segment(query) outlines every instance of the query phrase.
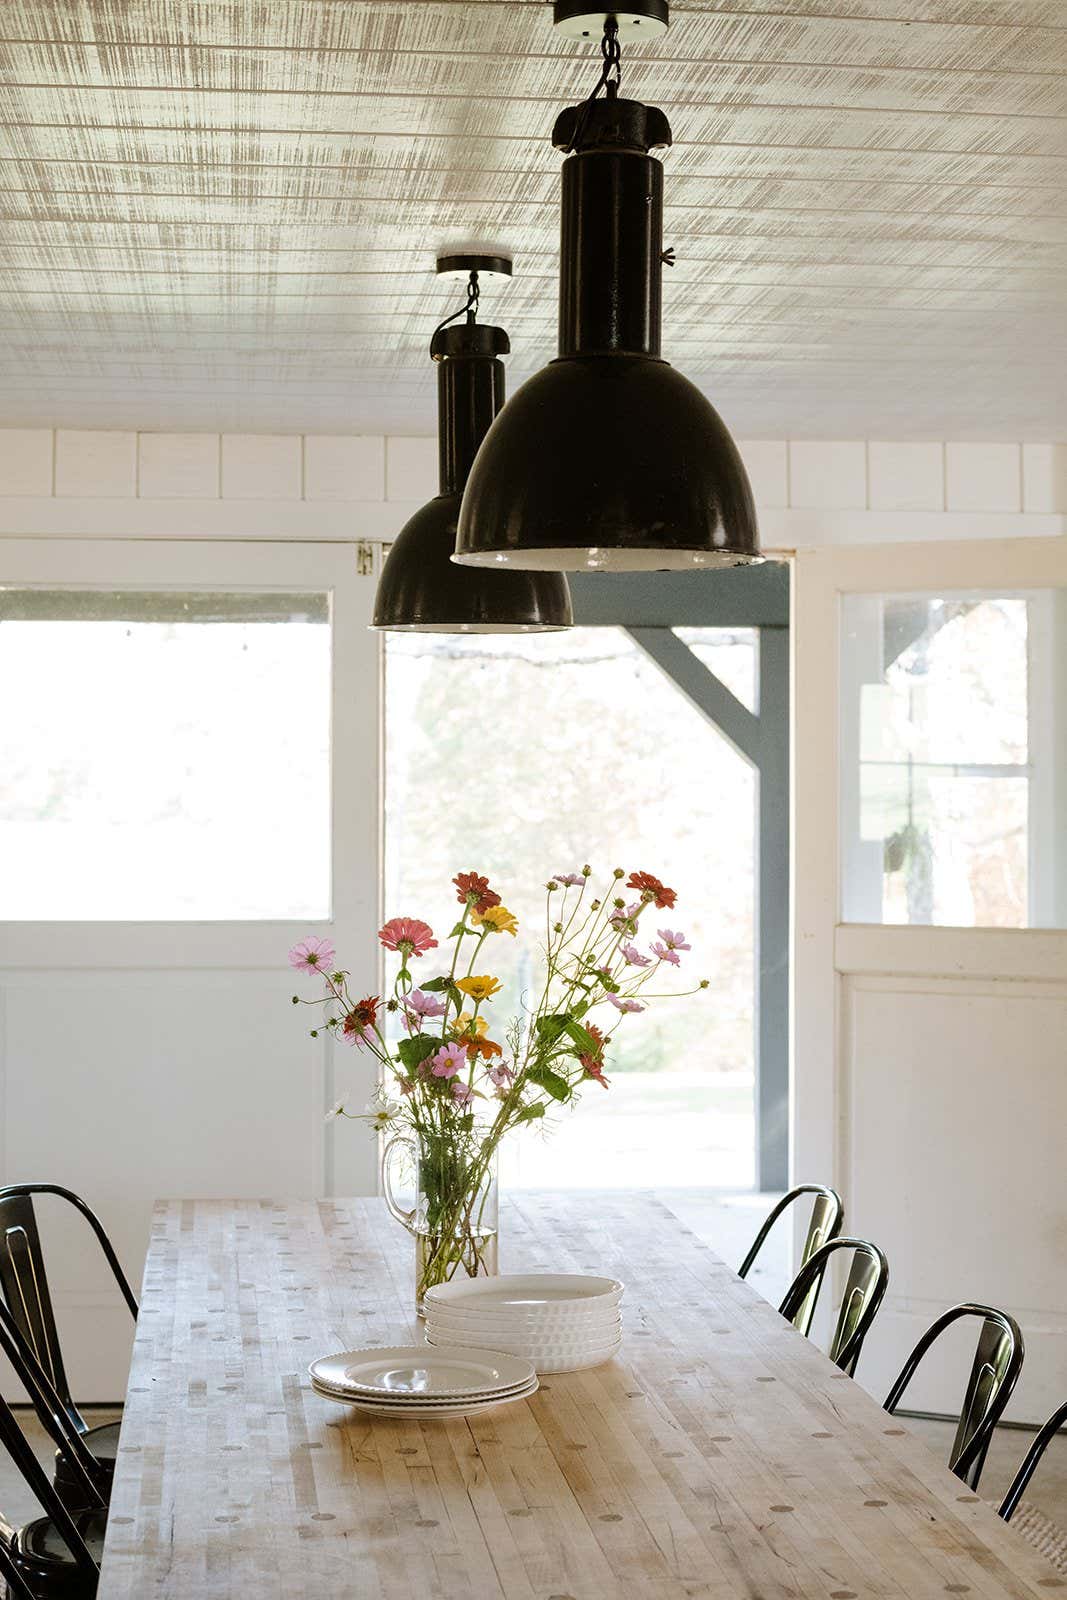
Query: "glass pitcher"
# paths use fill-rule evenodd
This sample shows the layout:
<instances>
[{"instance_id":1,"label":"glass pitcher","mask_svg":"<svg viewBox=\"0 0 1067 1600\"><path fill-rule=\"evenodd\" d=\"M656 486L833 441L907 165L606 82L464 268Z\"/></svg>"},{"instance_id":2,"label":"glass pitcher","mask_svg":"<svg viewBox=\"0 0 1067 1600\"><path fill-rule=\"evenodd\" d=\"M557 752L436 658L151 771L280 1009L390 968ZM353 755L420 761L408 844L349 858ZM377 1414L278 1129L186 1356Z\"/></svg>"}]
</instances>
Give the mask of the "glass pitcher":
<instances>
[{"instance_id":1,"label":"glass pitcher","mask_svg":"<svg viewBox=\"0 0 1067 1600\"><path fill-rule=\"evenodd\" d=\"M442 1136L431 1140L398 1133L385 1143L382 1153L382 1191L391 1214L411 1232L415 1243L416 1309L421 1317L426 1289L458 1277L492 1276L498 1273L498 1191L496 1151L487 1157L474 1141L460 1145ZM401 1160L407 1165L409 1178L414 1177L414 1208L407 1209L399 1203L394 1183Z\"/></svg>"}]
</instances>

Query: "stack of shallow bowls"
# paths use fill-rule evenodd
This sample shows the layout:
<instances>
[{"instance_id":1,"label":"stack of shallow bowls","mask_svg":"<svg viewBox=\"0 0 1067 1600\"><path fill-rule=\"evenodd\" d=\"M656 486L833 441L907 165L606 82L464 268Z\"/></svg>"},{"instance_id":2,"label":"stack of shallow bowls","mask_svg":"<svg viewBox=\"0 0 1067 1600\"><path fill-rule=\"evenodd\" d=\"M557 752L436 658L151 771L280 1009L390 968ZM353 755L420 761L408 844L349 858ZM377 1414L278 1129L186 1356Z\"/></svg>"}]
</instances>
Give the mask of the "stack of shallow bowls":
<instances>
[{"instance_id":1,"label":"stack of shallow bowls","mask_svg":"<svg viewBox=\"0 0 1067 1600\"><path fill-rule=\"evenodd\" d=\"M490 1349L529 1359L539 1374L571 1371L598 1366L615 1355L621 1340L621 1303L624 1287L617 1279L563 1274L525 1274L457 1280L428 1289L424 1297L426 1338L430 1345Z\"/></svg>"},{"instance_id":2,"label":"stack of shallow bowls","mask_svg":"<svg viewBox=\"0 0 1067 1600\"><path fill-rule=\"evenodd\" d=\"M497 1406L526 1398L537 1390L537 1377L531 1362L499 1352L466 1347L429 1349L425 1346L386 1347L345 1352L315 1361L309 1369L313 1388L318 1395L375 1415L397 1419L441 1420L480 1414Z\"/></svg>"}]
</instances>

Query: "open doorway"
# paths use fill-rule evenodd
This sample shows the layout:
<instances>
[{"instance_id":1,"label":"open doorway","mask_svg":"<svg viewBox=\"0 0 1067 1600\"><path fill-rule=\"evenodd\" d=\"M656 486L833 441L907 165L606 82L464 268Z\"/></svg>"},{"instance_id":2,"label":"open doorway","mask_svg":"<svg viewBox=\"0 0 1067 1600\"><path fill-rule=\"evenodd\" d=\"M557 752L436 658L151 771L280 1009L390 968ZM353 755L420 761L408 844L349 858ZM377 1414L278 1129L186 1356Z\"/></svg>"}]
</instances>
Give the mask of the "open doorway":
<instances>
[{"instance_id":1,"label":"open doorway","mask_svg":"<svg viewBox=\"0 0 1067 1600\"><path fill-rule=\"evenodd\" d=\"M715 592L730 587L730 620L692 621L709 613L709 575L672 579L674 626L643 609L640 580L595 578L589 586L596 603L583 604L585 579L576 584L577 614L592 619L568 633L524 636L389 635L385 647L385 895L389 913L431 908L443 915L442 869L483 871L502 889L522 928L497 965L508 1013L518 1010L536 975L545 877L591 864L599 874L618 866L653 871L678 890L678 908L665 920L692 944L684 986L706 975L711 988L644 1022L614 1053L610 1093L589 1089L575 1109L508 1150L510 1186L607 1188L633 1185L738 1190L779 1188L786 1181L786 992L788 739L786 665L787 573L769 569L715 575Z\"/></svg>"}]
</instances>

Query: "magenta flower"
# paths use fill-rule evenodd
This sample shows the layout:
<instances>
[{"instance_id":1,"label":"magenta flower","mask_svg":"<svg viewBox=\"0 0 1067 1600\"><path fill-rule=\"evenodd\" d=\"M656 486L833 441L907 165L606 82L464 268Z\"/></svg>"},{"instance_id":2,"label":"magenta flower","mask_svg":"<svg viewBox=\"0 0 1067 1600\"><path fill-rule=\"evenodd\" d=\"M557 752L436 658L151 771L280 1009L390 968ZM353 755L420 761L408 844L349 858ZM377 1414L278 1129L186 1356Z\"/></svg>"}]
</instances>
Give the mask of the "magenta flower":
<instances>
[{"instance_id":1,"label":"magenta flower","mask_svg":"<svg viewBox=\"0 0 1067 1600\"><path fill-rule=\"evenodd\" d=\"M556 873L554 877L555 882L562 886L580 886L584 884L586 878L581 874L564 874Z\"/></svg>"},{"instance_id":2,"label":"magenta flower","mask_svg":"<svg viewBox=\"0 0 1067 1600\"><path fill-rule=\"evenodd\" d=\"M410 1032L419 1029L425 1019L444 1016L446 1005L437 995L426 993L419 989L414 989L402 999L401 1003Z\"/></svg>"},{"instance_id":3,"label":"magenta flower","mask_svg":"<svg viewBox=\"0 0 1067 1600\"><path fill-rule=\"evenodd\" d=\"M368 1025L360 1026L351 1024L351 1017L344 1019L338 1031L348 1044L355 1046L360 1046L374 1042L375 1037L374 1029Z\"/></svg>"},{"instance_id":4,"label":"magenta flower","mask_svg":"<svg viewBox=\"0 0 1067 1600\"><path fill-rule=\"evenodd\" d=\"M651 964L650 958L642 954L631 941L620 945L621 952L628 964L638 967L644 967Z\"/></svg>"},{"instance_id":5,"label":"magenta flower","mask_svg":"<svg viewBox=\"0 0 1067 1600\"><path fill-rule=\"evenodd\" d=\"M620 1013L641 1013L645 1008L634 999L622 997L615 994L609 994L605 997Z\"/></svg>"},{"instance_id":6,"label":"magenta flower","mask_svg":"<svg viewBox=\"0 0 1067 1600\"><path fill-rule=\"evenodd\" d=\"M436 947L437 942L429 925L422 921L407 917L398 917L390 920L379 931L378 938L386 949L397 952L406 960L410 955L419 956Z\"/></svg>"},{"instance_id":7,"label":"magenta flower","mask_svg":"<svg viewBox=\"0 0 1067 1600\"><path fill-rule=\"evenodd\" d=\"M475 1097L475 1091L471 1089L468 1085L457 1080L452 1083L452 1093L457 1103L461 1105L465 1105Z\"/></svg>"},{"instance_id":8,"label":"magenta flower","mask_svg":"<svg viewBox=\"0 0 1067 1600\"><path fill-rule=\"evenodd\" d=\"M433 1056L431 1064L433 1076L448 1078L453 1077L466 1066L467 1058L466 1049L460 1044L453 1042L444 1046Z\"/></svg>"},{"instance_id":9,"label":"magenta flower","mask_svg":"<svg viewBox=\"0 0 1067 1600\"><path fill-rule=\"evenodd\" d=\"M654 956L660 961L664 961L674 965L680 965L680 958L675 950L660 942L655 942L650 947Z\"/></svg>"},{"instance_id":10,"label":"magenta flower","mask_svg":"<svg viewBox=\"0 0 1067 1600\"><path fill-rule=\"evenodd\" d=\"M668 929L658 929L659 937L668 948L674 950L691 950L691 946L686 940L683 932L674 932Z\"/></svg>"},{"instance_id":11,"label":"magenta flower","mask_svg":"<svg viewBox=\"0 0 1067 1600\"><path fill-rule=\"evenodd\" d=\"M332 972L336 959L335 947L328 940L314 936L308 936L289 950L289 963L295 969L313 973L323 971Z\"/></svg>"},{"instance_id":12,"label":"magenta flower","mask_svg":"<svg viewBox=\"0 0 1067 1600\"><path fill-rule=\"evenodd\" d=\"M502 1062L489 1069L488 1076L497 1088L507 1089L513 1081L514 1075L511 1069Z\"/></svg>"}]
</instances>

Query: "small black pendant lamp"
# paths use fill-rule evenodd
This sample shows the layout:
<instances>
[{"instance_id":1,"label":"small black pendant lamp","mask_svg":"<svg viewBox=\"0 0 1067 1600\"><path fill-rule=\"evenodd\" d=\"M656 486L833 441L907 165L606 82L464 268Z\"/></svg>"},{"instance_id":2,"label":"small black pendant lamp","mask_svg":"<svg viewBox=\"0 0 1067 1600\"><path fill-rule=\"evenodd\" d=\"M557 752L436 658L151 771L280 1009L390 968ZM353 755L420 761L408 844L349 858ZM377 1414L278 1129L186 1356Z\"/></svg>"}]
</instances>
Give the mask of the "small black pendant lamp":
<instances>
[{"instance_id":1,"label":"small black pendant lamp","mask_svg":"<svg viewBox=\"0 0 1067 1600\"><path fill-rule=\"evenodd\" d=\"M481 273L511 274L511 260L502 257L449 256L438 258L438 273L468 273L467 304L435 330L429 354L438 365L439 494L408 521L389 550L378 584L372 626L384 630L477 633L561 630L572 624L570 594L563 574L516 571L464 571L452 562L460 500L475 454L504 401L504 367L499 357L510 350L505 330L476 320Z\"/></svg>"},{"instance_id":2,"label":"small black pendant lamp","mask_svg":"<svg viewBox=\"0 0 1067 1600\"><path fill-rule=\"evenodd\" d=\"M558 358L520 387L487 435L470 475L460 512L455 561L465 566L542 570L658 570L738 565L760 560L754 503L744 466L727 429L704 395L660 356L660 328L662 251L663 168L650 152L671 144L671 130L661 110L618 97L621 29L631 38L662 33L667 24L667 0L636 0L626 12L606 12L569 0L555 5L557 27L569 37L583 37L603 28L603 71L591 98L559 115L552 143L569 154L562 171L561 273Z\"/></svg>"}]
</instances>

